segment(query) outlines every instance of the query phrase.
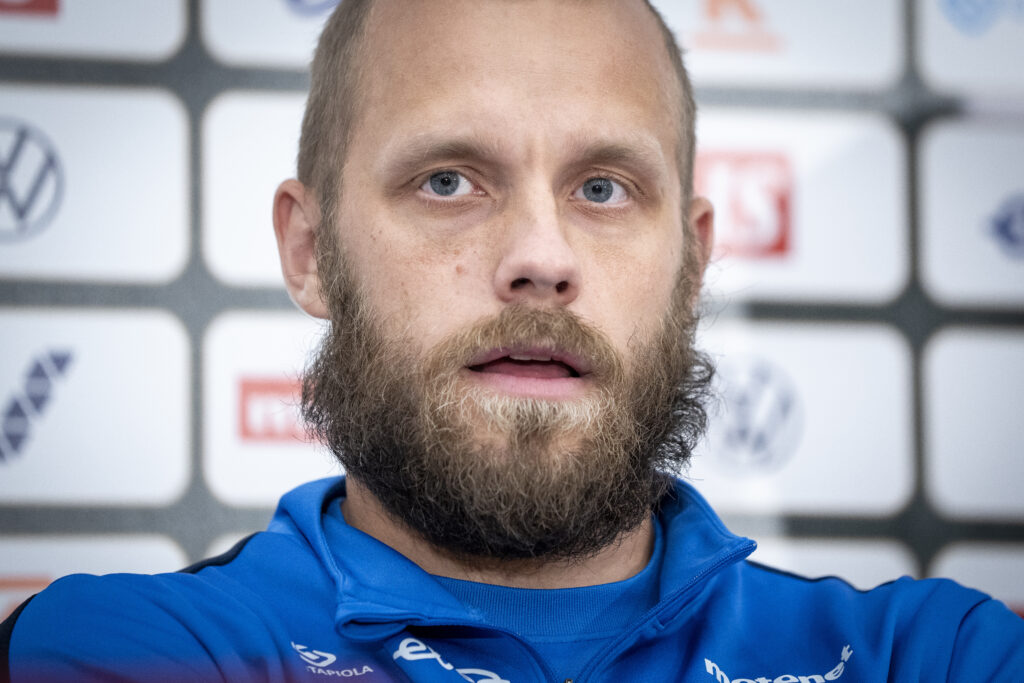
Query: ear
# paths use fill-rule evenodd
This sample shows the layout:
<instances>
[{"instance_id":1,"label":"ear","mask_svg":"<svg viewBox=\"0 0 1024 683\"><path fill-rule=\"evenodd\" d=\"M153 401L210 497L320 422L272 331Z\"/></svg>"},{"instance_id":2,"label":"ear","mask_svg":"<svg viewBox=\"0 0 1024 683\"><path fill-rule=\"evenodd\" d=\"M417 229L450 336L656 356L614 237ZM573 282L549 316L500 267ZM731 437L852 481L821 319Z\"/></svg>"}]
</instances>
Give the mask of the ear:
<instances>
[{"instance_id":1,"label":"ear","mask_svg":"<svg viewBox=\"0 0 1024 683\"><path fill-rule=\"evenodd\" d=\"M700 262L700 269L702 277L710 260L714 242L714 209L709 200L703 197L697 196L690 201L689 212L690 223L697 241L697 251Z\"/></svg>"},{"instance_id":2,"label":"ear","mask_svg":"<svg viewBox=\"0 0 1024 683\"><path fill-rule=\"evenodd\" d=\"M274 198L273 219L282 271L290 297L302 310L312 316L325 319L329 317L327 307L322 297L315 255L315 241L319 220L319 208L313 193L297 180L289 179L280 184Z\"/></svg>"}]
</instances>

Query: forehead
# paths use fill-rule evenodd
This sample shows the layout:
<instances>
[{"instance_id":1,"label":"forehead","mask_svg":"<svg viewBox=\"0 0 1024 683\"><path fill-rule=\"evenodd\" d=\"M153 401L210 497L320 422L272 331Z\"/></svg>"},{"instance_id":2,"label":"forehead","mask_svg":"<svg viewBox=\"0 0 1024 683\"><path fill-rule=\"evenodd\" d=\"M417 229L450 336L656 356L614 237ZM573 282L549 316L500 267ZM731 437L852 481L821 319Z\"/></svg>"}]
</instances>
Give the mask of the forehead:
<instances>
[{"instance_id":1,"label":"forehead","mask_svg":"<svg viewBox=\"0 0 1024 683\"><path fill-rule=\"evenodd\" d=\"M358 120L363 127L388 126L393 134L420 134L425 126L464 121L489 127L499 138L501 131L533 132L586 136L589 129L599 136L627 126L656 136L666 147L677 144L678 86L657 21L641 0L377 0L369 18L361 55L363 63Z\"/></svg>"}]
</instances>

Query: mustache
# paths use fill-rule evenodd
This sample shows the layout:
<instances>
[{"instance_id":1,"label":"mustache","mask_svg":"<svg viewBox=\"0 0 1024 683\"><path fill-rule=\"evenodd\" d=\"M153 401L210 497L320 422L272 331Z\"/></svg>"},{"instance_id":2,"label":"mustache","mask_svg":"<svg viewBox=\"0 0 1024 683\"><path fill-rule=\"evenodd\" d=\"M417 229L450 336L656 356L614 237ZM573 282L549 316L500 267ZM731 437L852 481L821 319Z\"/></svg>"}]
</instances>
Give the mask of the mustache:
<instances>
[{"instance_id":1,"label":"mustache","mask_svg":"<svg viewBox=\"0 0 1024 683\"><path fill-rule=\"evenodd\" d=\"M586 368L586 374L596 380L604 382L622 381L625 364L606 335L573 312L560 308L539 308L522 304L516 304L505 308L497 315L479 320L466 328L451 335L437 345L427 356L426 371L433 376L449 375L474 364L474 360L496 350L521 349L542 349L553 352L556 356L573 359Z\"/></svg>"}]
</instances>

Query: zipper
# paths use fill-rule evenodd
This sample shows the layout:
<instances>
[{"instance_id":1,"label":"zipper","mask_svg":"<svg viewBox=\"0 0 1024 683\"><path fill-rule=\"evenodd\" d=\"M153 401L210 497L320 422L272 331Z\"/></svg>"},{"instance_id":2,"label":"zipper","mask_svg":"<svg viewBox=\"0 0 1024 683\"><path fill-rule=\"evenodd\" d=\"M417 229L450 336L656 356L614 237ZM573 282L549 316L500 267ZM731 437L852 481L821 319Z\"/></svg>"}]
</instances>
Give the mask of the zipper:
<instances>
[{"instance_id":1,"label":"zipper","mask_svg":"<svg viewBox=\"0 0 1024 683\"><path fill-rule=\"evenodd\" d=\"M659 615L672 609L693 587L712 574L744 557L748 556L757 545L749 541L696 574L681 588L666 600L666 604L652 608L638 622L637 626L630 629L602 652L592 659L577 679L567 678L562 683L573 683L586 681L591 673L601 664L611 659L613 655L618 654L636 633L645 627ZM476 629L505 635L522 648L548 681L558 681L554 673L535 649L527 642L511 631L483 624L471 622L422 620L415 622L407 622L404 627L454 627Z\"/></svg>"},{"instance_id":2,"label":"zipper","mask_svg":"<svg viewBox=\"0 0 1024 683\"><path fill-rule=\"evenodd\" d=\"M640 619L636 627L630 629L591 661L584 669L578 678L580 682L588 680L589 675L600 665L610 660L622 650L635 637L637 632L643 629L660 615L673 609L691 589L710 575L716 573L721 569L749 555L756 546L752 541L748 541L734 551L709 566L691 578L687 584L666 600L666 604L656 606ZM573 683L571 679L566 679L566 683Z\"/></svg>"}]
</instances>

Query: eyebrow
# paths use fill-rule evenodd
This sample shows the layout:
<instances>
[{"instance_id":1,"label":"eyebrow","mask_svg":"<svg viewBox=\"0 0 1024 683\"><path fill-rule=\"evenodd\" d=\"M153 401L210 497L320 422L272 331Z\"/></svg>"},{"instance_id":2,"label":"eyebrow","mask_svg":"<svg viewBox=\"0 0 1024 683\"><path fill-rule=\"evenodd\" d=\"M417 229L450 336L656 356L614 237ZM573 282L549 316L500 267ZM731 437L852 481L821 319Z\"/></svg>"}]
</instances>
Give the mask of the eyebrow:
<instances>
[{"instance_id":1,"label":"eyebrow","mask_svg":"<svg viewBox=\"0 0 1024 683\"><path fill-rule=\"evenodd\" d=\"M578 165L599 164L622 165L644 174L653 176L664 172L668 167L659 145L643 136L630 136L625 140L588 139L581 138L570 143L568 156Z\"/></svg>"},{"instance_id":2,"label":"eyebrow","mask_svg":"<svg viewBox=\"0 0 1024 683\"><path fill-rule=\"evenodd\" d=\"M502 149L498 146L474 136L452 136L424 133L413 137L399 147L385 148L381 156L380 168L388 178L397 179L403 182L411 175L434 163L449 160L473 160L486 161L491 164L502 157Z\"/></svg>"},{"instance_id":3,"label":"eyebrow","mask_svg":"<svg viewBox=\"0 0 1024 683\"><path fill-rule=\"evenodd\" d=\"M404 182L412 175L433 164L447 161L464 160L499 167L506 165L507 147L475 135L450 135L422 132L399 146L387 147L382 151L379 167L387 177L397 182ZM657 179L669 170L660 146L654 138L640 134L629 133L622 136L604 136L592 137L580 134L571 137L562 156L569 160L566 166L573 169L594 165L622 166L650 179Z\"/></svg>"}]
</instances>

